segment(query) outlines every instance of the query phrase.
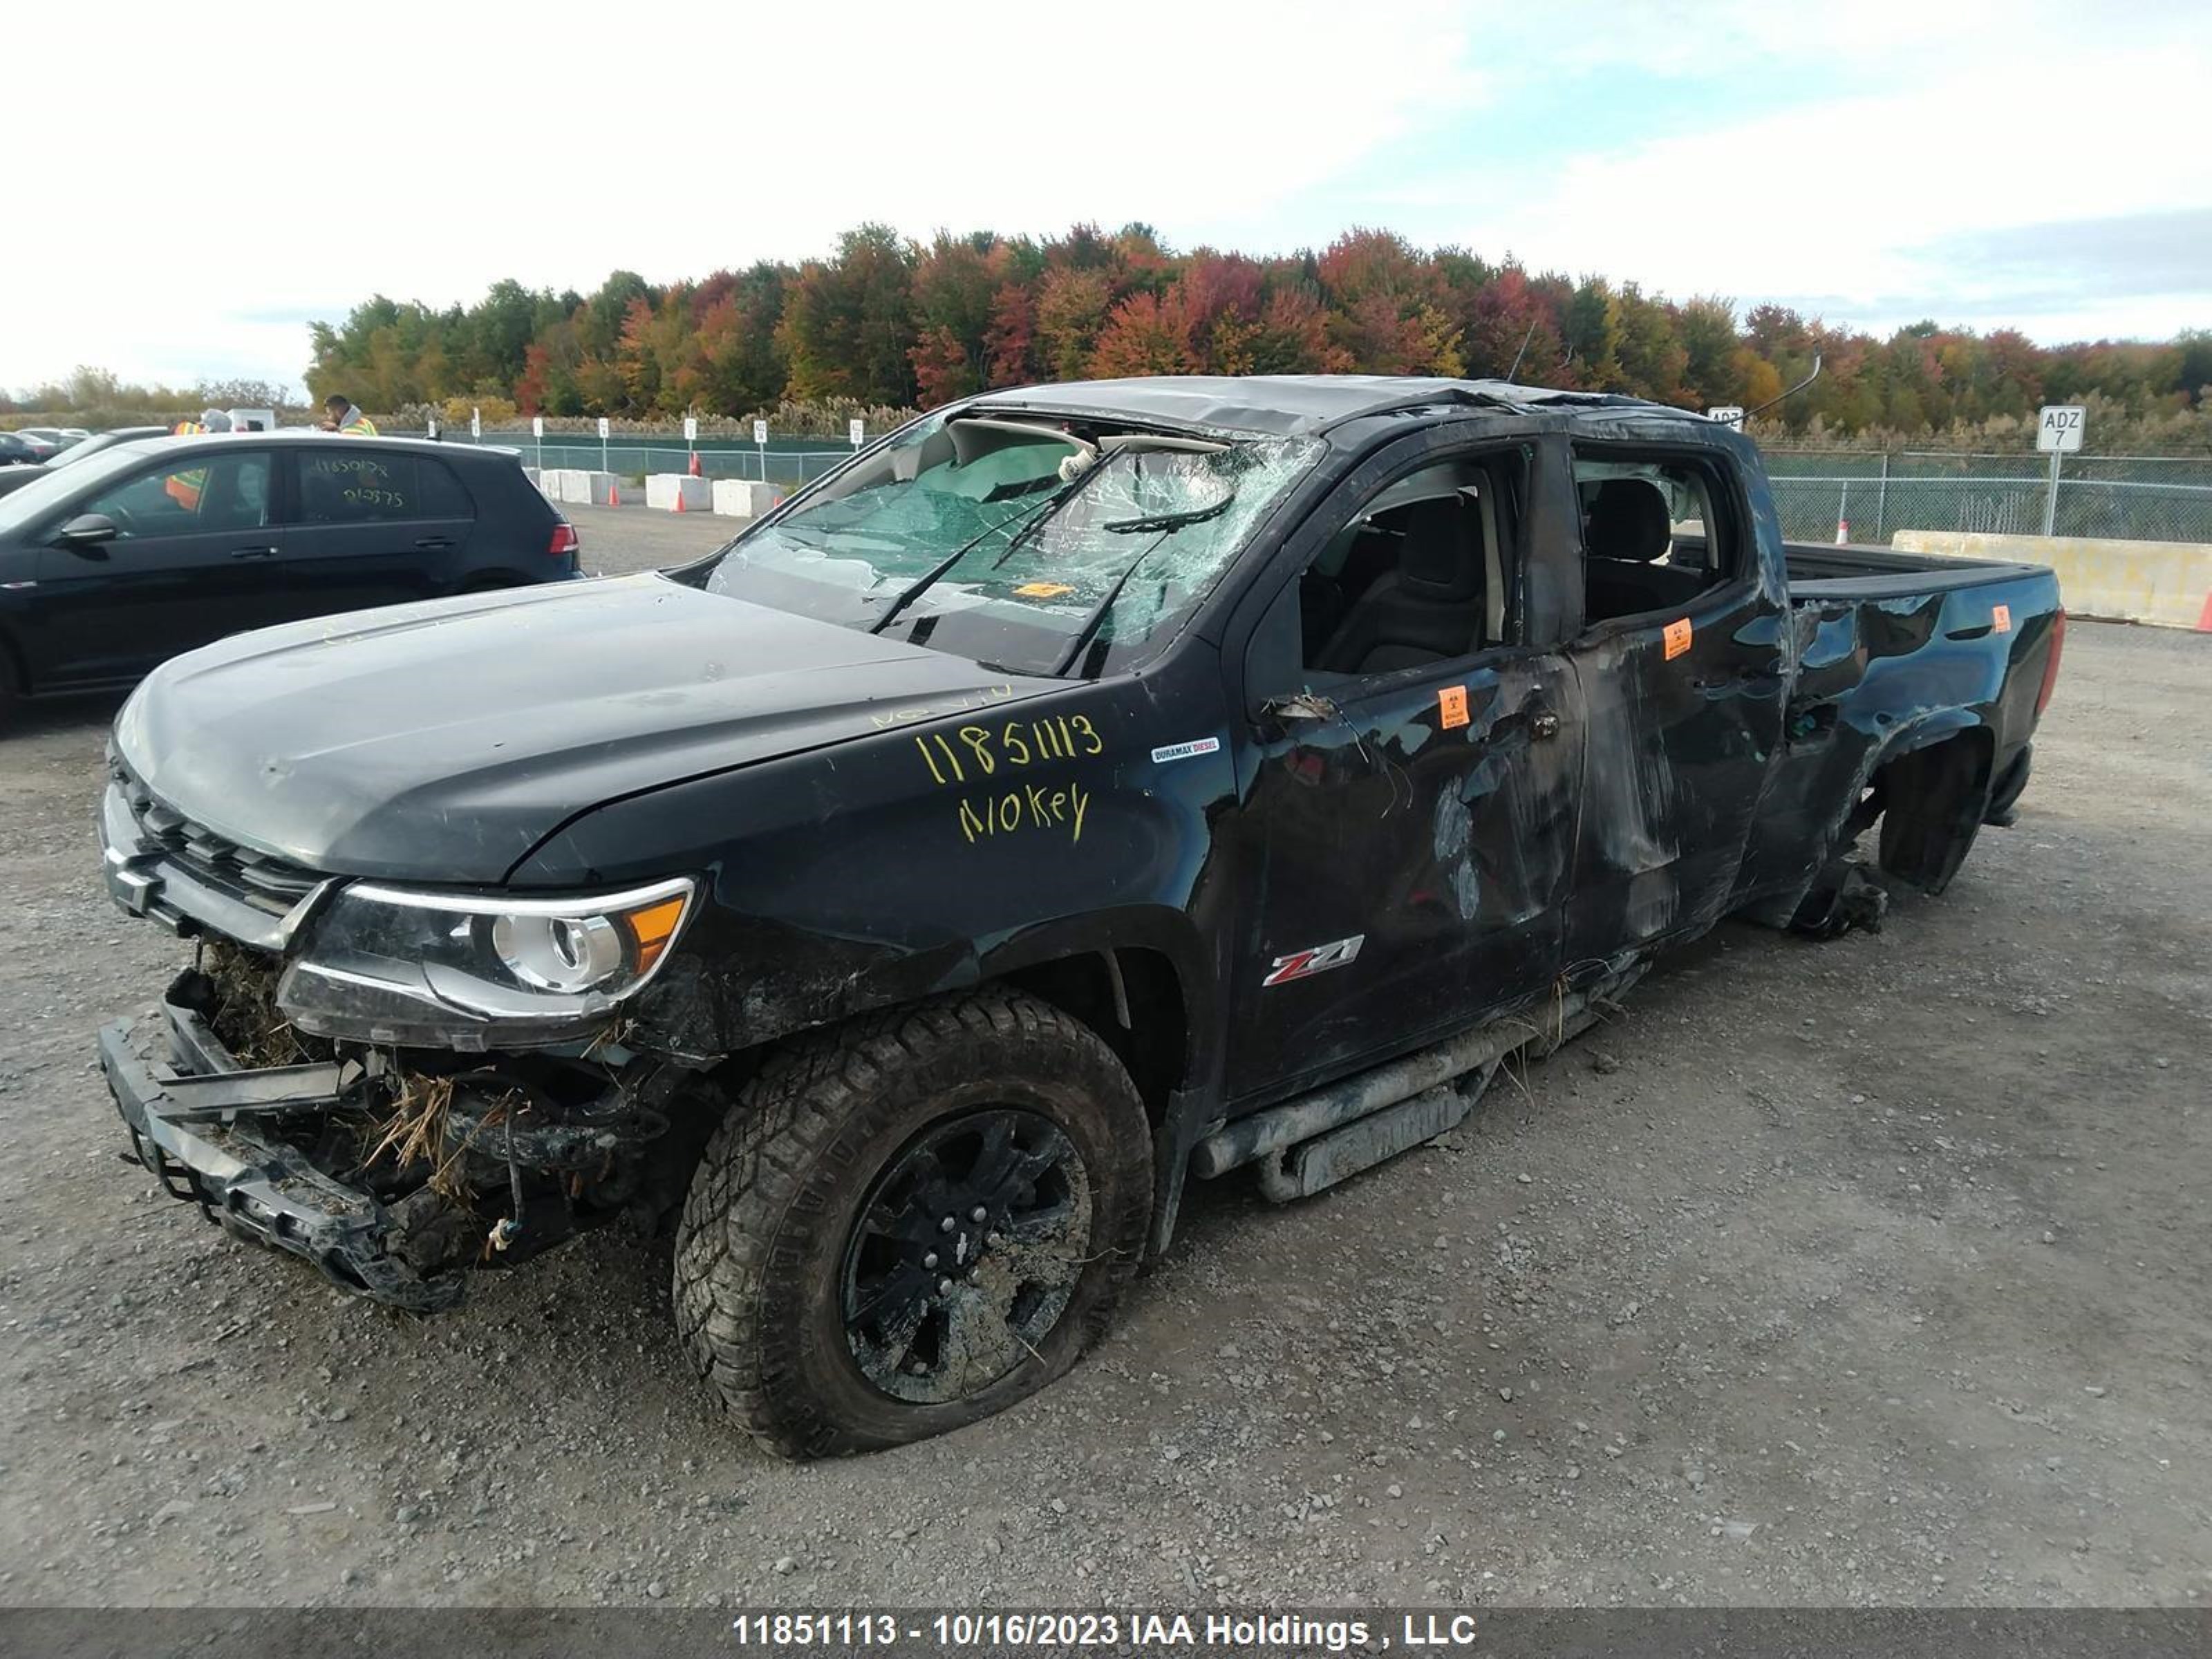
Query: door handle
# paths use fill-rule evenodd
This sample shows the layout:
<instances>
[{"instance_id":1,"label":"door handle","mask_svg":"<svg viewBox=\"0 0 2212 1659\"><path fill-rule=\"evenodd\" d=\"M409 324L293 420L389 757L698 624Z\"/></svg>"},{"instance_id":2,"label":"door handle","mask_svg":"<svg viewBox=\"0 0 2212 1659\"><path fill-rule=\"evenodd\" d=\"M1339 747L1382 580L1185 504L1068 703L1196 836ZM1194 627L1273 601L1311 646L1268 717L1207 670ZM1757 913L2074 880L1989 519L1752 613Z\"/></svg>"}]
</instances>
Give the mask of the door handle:
<instances>
[{"instance_id":1,"label":"door handle","mask_svg":"<svg viewBox=\"0 0 2212 1659\"><path fill-rule=\"evenodd\" d=\"M229 556L236 560L262 559L275 557L279 550L273 546L252 546L234 549Z\"/></svg>"},{"instance_id":2,"label":"door handle","mask_svg":"<svg viewBox=\"0 0 2212 1659\"><path fill-rule=\"evenodd\" d=\"M441 536L431 536L419 538L413 544L418 550L432 550L450 549L455 544L451 538Z\"/></svg>"},{"instance_id":3,"label":"door handle","mask_svg":"<svg viewBox=\"0 0 2212 1659\"><path fill-rule=\"evenodd\" d=\"M1547 708L1535 711L1530 721L1530 732L1533 739L1547 740L1557 738L1560 729L1560 718L1555 711Z\"/></svg>"}]
</instances>

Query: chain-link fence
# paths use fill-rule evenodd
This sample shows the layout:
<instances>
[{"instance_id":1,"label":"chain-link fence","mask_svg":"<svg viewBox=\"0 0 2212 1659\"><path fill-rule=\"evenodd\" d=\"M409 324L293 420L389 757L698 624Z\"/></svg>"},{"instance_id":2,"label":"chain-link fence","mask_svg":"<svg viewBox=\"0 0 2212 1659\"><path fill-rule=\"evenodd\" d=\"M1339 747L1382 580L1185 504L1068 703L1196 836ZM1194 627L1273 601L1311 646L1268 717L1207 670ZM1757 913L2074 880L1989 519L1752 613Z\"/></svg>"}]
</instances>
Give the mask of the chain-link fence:
<instances>
[{"instance_id":1,"label":"chain-link fence","mask_svg":"<svg viewBox=\"0 0 2212 1659\"><path fill-rule=\"evenodd\" d=\"M687 447L679 437L672 443L652 442L636 436L611 439L607 443L568 435L540 443L527 431L485 431L481 440L472 439L465 429L441 432L441 441L464 444L474 442L515 451L527 467L605 471L632 477L650 474L689 472L695 454L702 477L755 481L793 487L820 477L851 458L854 450L814 439L811 447L793 447L792 440L773 441L767 447L711 440ZM392 431L388 436L423 436L420 432Z\"/></svg>"},{"instance_id":2,"label":"chain-link fence","mask_svg":"<svg viewBox=\"0 0 2212 1659\"><path fill-rule=\"evenodd\" d=\"M2053 503L2048 457L1913 453L1891 455L1858 452L1771 452L1766 458L1785 534L1792 539L1832 541L1844 525L1851 541L1884 544L1900 529L2039 535L2049 507L2057 536L2212 544L2212 459L2191 458L2068 456L2063 460Z\"/></svg>"},{"instance_id":3,"label":"chain-link fence","mask_svg":"<svg viewBox=\"0 0 2212 1659\"><path fill-rule=\"evenodd\" d=\"M2046 455L1770 449L1765 457L1785 533L1792 539L1832 541L1841 523L1855 542L1885 544L1900 529L2040 534L2050 488ZM2212 543L2212 457L2066 456L2057 489L2053 532L2062 536ZM689 471L695 455L702 476L798 486L835 469L854 453L831 440L775 437L765 447L720 438L690 446L633 434L601 442L570 434L540 444L526 430L486 431L483 444L514 449L528 466L609 471L626 477ZM447 441L474 442L465 430L442 434Z\"/></svg>"}]
</instances>

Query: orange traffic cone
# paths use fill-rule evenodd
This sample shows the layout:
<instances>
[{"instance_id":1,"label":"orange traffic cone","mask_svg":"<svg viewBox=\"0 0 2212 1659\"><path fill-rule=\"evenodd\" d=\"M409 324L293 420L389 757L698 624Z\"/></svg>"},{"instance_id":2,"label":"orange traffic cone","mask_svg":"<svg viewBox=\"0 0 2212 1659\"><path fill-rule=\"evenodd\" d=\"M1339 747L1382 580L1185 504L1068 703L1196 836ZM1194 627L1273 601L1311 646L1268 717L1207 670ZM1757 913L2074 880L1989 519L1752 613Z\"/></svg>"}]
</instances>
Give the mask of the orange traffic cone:
<instances>
[{"instance_id":1,"label":"orange traffic cone","mask_svg":"<svg viewBox=\"0 0 2212 1659\"><path fill-rule=\"evenodd\" d=\"M620 499L618 484L610 483L610 499L609 505L618 507L620 503Z\"/></svg>"},{"instance_id":2,"label":"orange traffic cone","mask_svg":"<svg viewBox=\"0 0 2212 1659\"><path fill-rule=\"evenodd\" d=\"M676 495L673 511L680 514L687 511L684 493L679 489Z\"/></svg>"},{"instance_id":3,"label":"orange traffic cone","mask_svg":"<svg viewBox=\"0 0 2212 1659\"><path fill-rule=\"evenodd\" d=\"M695 451L690 456L689 465L689 476L695 477L703 477L702 460L698 453Z\"/></svg>"}]
</instances>

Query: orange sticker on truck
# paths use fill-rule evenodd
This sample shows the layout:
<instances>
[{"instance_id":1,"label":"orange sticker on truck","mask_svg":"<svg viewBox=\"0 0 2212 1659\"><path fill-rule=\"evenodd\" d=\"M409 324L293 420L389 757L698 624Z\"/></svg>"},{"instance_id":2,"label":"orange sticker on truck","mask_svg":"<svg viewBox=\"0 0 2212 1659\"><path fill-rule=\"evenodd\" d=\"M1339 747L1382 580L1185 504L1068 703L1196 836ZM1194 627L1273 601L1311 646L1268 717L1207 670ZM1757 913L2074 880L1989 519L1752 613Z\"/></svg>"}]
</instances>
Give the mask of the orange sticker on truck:
<instances>
[{"instance_id":1,"label":"orange sticker on truck","mask_svg":"<svg viewBox=\"0 0 2212 1659\"><path fill-rule=\"evenodd\" d=\"M1667 623L1663 630L1664 658L1669 660L1686 653L1690 649L1693 636L1692 625L1686 617Z\"/></svg>"},{"instance_id":2,"label":"orange sticker on truck","mask_svg":"<svg viewBox=\"0 0 2212 1659\"><path fill-rule=\"evenodd\" d=\"M1463 685L1440 688L1437 693L1442 729L1448 730L1469 725L1470 718L1467 688Z\"/></svg>"},{"instance_id":3,"label":"orange sticker on truck","mask_svg":"<svg viewBox=\"0 0 2212 1659\"><path fill-rule=\"evenodd\" d=\"M1998 635L2011 631L2012 623L2008 604L1996 604L1992 610L1992 630Z\"/></svg>"}]
</instances>

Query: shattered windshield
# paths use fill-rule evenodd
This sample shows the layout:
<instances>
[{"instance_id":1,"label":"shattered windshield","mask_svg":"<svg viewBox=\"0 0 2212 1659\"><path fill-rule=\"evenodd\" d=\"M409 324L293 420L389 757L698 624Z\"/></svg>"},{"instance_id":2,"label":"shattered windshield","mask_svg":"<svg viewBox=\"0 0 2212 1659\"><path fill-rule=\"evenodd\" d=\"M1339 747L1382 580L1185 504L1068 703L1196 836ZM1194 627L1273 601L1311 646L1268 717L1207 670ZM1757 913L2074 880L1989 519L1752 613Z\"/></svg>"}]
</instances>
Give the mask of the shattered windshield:
<instances>
[{"instance_id":1,"label":"shattered windshield","mask_svg":"<svg viewBox=\"0 0 2212 1659\"><path fill-rule=\"evenodd\" d=\"M1312 440L1219 441L1097 430L1080 424L971 415L926 419L779 520L741 536L708 576L708 590L973 658L1013 672L1092 677L1121 666L1149 642L1164 643L1241 548L1255 524L1319 452Z\"/></svg>"}]
</instances>

